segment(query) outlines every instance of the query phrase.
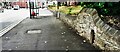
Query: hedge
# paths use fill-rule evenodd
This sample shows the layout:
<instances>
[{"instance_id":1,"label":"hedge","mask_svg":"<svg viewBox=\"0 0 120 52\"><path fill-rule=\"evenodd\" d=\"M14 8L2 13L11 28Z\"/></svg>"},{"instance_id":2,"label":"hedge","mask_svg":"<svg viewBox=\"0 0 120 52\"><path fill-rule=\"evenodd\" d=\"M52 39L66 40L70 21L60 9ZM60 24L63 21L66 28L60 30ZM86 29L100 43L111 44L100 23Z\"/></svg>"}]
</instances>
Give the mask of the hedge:
<instances>
[{"instance_id":1,"label":"hedge","mask_svg":"<svg viewBox=\"0 0 120 52\"><path fill-rule=\"evenodd\" d=\"M94 8L98 11L99 15L120 15L120 2L80 2L80 4L81 6L87 8L85 7L90 8Z\"/></svg>"}]
</instances>

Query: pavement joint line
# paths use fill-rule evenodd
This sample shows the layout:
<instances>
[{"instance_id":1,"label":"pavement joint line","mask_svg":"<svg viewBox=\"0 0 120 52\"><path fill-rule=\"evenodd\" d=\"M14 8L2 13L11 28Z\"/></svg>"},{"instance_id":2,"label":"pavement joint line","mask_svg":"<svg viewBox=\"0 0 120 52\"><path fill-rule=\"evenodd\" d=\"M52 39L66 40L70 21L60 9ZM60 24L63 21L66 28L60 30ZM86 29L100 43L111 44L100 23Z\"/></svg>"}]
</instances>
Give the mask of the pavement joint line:
<instances>
[{"instance_id":1,"label":"pavement joint line","mask_svg":"<svg viewBox=\"0 0 120 52\"><path fill-rule=\"evenodd\" d=\"M21 20L8 26L2 30L0 30L0 37L1 37L6 33L12 29L24 20L27 19L26 17L25 19L21 19Z\"/></svg>"}]
</instances>

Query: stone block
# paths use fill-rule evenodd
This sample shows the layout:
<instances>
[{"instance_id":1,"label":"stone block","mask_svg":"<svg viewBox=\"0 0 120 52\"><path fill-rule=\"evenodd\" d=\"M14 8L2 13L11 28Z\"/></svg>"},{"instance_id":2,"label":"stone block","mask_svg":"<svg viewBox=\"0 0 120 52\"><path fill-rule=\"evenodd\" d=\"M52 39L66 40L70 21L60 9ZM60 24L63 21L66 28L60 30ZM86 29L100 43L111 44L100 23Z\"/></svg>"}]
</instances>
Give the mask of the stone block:
<instances>
[{"instance_id":1,"label":"stone block","mask_svg":"<svg viewBox=\"0 0 120 52\"><path fill-rule=\"evenodd\" d=\"M102 27L102 29L105 33L106 32L109 30L110 26L106 24Z\"/></svg>"},{"instance_id":2,"label":"stone block","mask_svg":"<svg viewBox=\"0 0 120 52\"><path fill-rule=\"evenodd\" d=\"M87 13L88 12L89 8L87 8L86 11L83 12Z\"/></svg>"},{"instance_id":3,"label":"stone block","mask_svg":"<svg viewBox=\"0 0 120 52\"><path fill-rule=\"evenodd\" d=\"M82 12L86 12L87 8L85 8L80 11L82 14Z\"/></svg>"},{"instance_id":4,"label":"stone block","mask_svg":"<svg viewBox=\"0 0 120 52\"><path fill-rule=\"evenodd\" d=\"M115 37L117 38L116 43L120 45L120 36L117 36L119 37Z\"/></svg>"},{"instance_id":5,"label":"stone block","mask_svg":"<svg viewBox=\"0 0 120 52\"><path fill-rule=\"evenodd\" d=\"M99 19L99 17L96 17L94 20L95 25Z\"/></svg>"},{"instance_id":6,"label":"stone block","mask_svg":"<svg viewBox=\"0 0 120 52\"><path fill-rule=\"evenodd\" d=\"M99 19L96 24L97 27L100 28L101 28L101 23L102 23L104 22L100 19Z\"/></svg>"},{"instance_id":7,"label":"stone block","mask_svg":"<svg viewBox=\"0 0 120 52\"><path fill-rule=\"evenodd\" d=\"M88 12L89 14L95 9L92 8L90 8Z\"/></svg>"},{"instance_id":8,"label":"stone block","mask_svg":"<svg viewBox=\"0 0 120 52\"><path fill-rule=\"evenodd\" d=\"M92 16L96 14L98 14L96 10L95 9L89 14Z\"/></svg>"},{"instance_id":9,"label":"stone block","mask_svg":"<svg viewBox=\"0 0 120 52\"><path fill-rule=\"evenodd\" d=\"M92 18L94 19L100 16L97 15L99 14L95 14Z\"/></svg>"},{"instance_id":10,"label":"stone block","mask_svg":"<svg viewBox=\"0 0 120 52\"><path fill-rule=\"evenodd\" d=\"M102 27L106 24L102 21L100 24L100 28L102 31Z\"/></svg>"},{"instance_id":11,"label":"stone block","mask_svg":"<svg viewBox=\"0 0 120 52\"><path fill-rule=\"evenodd\" d=\"M85 13L88 13L89 15L90 8L88 8Z\"/></svg>"},{"instance_id":12,"label":"stone block","mask_svg":"<svg viewBox=\"0 0 120 52\"><path fill-rule=\"evenodd\" d=\"M120 36L120 30L118 30L115 34L115 36Z\"/></svg>"},{"instance_id":13,"label":"stone block","mask_svg":"<svg viewBox=\"0 0 120 52\"><path fill-rule=\"evenodd\" d=\"M114 35L115 34L117 30L111 27L110 28L107 33L110 35Z\"/></svg>"}]
</instances>

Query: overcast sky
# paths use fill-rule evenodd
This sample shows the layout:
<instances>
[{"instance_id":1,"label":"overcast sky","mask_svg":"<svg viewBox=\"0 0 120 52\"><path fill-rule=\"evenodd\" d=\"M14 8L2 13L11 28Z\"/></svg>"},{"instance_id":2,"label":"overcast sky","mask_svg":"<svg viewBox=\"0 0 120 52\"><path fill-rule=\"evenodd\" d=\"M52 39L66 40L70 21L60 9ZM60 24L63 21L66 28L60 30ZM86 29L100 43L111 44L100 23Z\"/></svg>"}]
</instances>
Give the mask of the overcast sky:
<instances>
[{"instance_id":1,"label":"overcast sky","mask_svg":"<svg viewBox=\"0 0 120 52\"><path fill-rule=\"evenodd\" d=\"M107 1L112 2L116 2L120 1L120 0L77 0L75 1L82 2L94 2L92 1L97 2L101 2L99 1L103 2L107 2L105 1L109 2ZM3 1L9 1L11 2L16 1L20 1L18 0L0 0L0 2ZM68 1L66 0L56 0L59 2ZM45 0L37 0L41 2L47 1Z\"/></svg>"},{"instance_id":2,"label":"overcast sky","mask_svg":"<svg viewBox=\"0 0 120 52\"><path fill-rule=\"evenodd\" d=\"M0 1L4 1L11 2L20 1L18 0L0 0ZM45 0L37 0L41 2L47 1ZM35 1L36 0L29 0L31 1ZM28 0L26 0L28 1L30 1ZM25 0L23 0L23 1L24 1Z\"/></svg>"},{"instance_id":3,"label":"overcast sky","mask_svg":"<svg viewBox=\"0 0 120 52\"><path fill-rule=\"evenodd\" d=\"M47 1L45 0L39 0L39 1L43 2L41 1Z\"/></svg>"}]
</instances>

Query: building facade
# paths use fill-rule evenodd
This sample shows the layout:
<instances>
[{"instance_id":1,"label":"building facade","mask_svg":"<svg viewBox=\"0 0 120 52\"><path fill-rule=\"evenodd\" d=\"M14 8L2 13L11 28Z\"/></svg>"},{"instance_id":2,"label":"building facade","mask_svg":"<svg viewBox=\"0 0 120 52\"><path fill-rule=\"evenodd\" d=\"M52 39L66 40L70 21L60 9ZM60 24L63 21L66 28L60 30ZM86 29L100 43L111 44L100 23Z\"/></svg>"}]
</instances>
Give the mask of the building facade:
<instances>
[{"instance_id":1,"label":"building facade","mask_svg":"<svg viewBox=\"0 0 120 52\"><path fill-rule=\"evenodd\" d=\"M20 8L27 8L28 6L28 5L27 1L29 0L20 0L16 2L12 2L12 6L17 5L19 5Z\"/></svg>"}]
</instances>

